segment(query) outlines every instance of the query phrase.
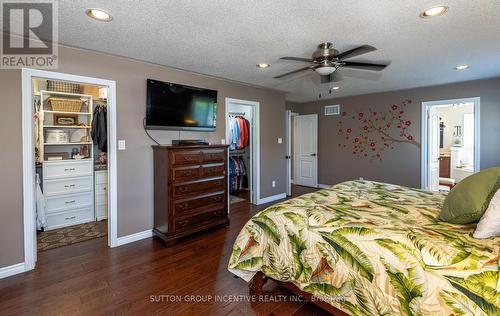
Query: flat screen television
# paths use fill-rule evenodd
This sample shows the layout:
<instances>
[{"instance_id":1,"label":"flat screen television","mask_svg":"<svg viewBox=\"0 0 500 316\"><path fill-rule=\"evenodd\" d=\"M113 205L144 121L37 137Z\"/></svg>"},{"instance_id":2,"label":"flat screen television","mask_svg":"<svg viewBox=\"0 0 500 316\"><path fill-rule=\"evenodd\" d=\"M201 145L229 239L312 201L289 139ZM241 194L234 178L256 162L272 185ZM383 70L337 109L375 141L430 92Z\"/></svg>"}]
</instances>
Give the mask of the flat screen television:
<instances>
[{"instance_id":1,"label":"flat screen television","mask_svg":"<svg viewBox=\"0 0 500 316\"><path fill-rule=\"evenodd\" d=\"M147 79L147 91L146 128L151 129L182 130L215 131L216 127L216 113L217 91L206 89Z\"/></svg>"}]
</instances>

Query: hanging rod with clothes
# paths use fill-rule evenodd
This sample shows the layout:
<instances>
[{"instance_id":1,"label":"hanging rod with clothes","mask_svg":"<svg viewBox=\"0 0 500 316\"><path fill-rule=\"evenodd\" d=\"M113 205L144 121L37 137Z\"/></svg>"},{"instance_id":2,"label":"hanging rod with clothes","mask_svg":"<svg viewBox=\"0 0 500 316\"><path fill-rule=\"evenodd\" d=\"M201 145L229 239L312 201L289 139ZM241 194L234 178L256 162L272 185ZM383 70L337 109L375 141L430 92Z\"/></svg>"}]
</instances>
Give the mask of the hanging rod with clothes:
<instances>
[{"instance_id":1,"label":"hanging rod with clothes","mask_svg":"<svg viewBox=\"0 0 500 316\"><path fill-rule=\"evenodd\" d=\"M230 112L227 114L231 115L236 116L245 116L246 113L242 112Z\"/></svg>"}]
</instances>

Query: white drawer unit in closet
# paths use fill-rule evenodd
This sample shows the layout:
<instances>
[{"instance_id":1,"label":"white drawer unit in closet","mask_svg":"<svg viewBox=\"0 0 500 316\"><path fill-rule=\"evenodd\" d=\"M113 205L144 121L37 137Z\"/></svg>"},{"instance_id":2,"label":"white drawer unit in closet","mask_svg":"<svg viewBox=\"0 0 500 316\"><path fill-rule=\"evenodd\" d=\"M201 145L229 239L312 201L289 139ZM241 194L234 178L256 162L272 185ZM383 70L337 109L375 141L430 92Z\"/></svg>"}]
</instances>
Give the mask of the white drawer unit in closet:
<instances>
[{"instance_id":1,"label":"white drawer unit in closet","mask_svg":"<svg viewBox=\"0 0 500 316\"><path fill-rule=\"evenodd\" d=\"M91 191L93 186L92 183L92 176L87 176L83 177L71 177L63 179L50 180L46 180L44 183L45 196L48 197L56 195L72 193L77 193L82 192Z\"/></svg>"},{"instance_id":2,"label":"white drawer unit in closet","mask_svg":"<svg viewBox=\"0 0 500 316\"><path fill-rule=\"evenodd\" d=\"M92 199L92 195L87 192L82 193L63 195L59 195L46 198L46 214L56 213L71 209L87 207L91 207L93 203Z\"/></svg>"},{"instance_id":3,"label":"white drawer unit in closet","mask_svg":"<svg viewBox=\"0 0 500 316\"><path fill-rule=\"evenodd\" d=\"M68 226L90 222L94 220L93 208L87 207L88 208L77 209L58 213L52 214L48 214L46 215L48 230L53 229L60 228Z\"/></svg>"},{"instance_id":4,"label":"white drawer unit in closet","mask_svg":"<svg viewBox=\"0 0 500 316\"><path fill-rule=\"evenodd\" d=\"M91 176L93 172L93 166L92 161L88 160L83 161L81 160L74 160L76 161L53 162L44 162L44 178L47 179L65 178L70 177L87 176Z\"/></svg>"},{"instance_id":5,"label":"white drawer unit in closet","mask_svg":"<svg viewBox=\"0 0 500 316\"><path fill-rule=\"evenodd\" d=\"M108 212L108 175L107 170L101 170L95 172L95 191L94 189L95 195L95 212L96 220L102 220L107 218Z\"/></svg>"},{"instance_id":6,"label":"white drawer unit in closet","mask_svg":"<svg viewBox=\"0 0 500 316\"><path fill-rule=\"evenodd\" d=\"M95 217L94 212L94 201L93 164L93 160L84 160L56 161L44 162L43 167L43 188L46 201L46 217L49 230L83 223L93 221Z\"/></svg>"}]
</instances>

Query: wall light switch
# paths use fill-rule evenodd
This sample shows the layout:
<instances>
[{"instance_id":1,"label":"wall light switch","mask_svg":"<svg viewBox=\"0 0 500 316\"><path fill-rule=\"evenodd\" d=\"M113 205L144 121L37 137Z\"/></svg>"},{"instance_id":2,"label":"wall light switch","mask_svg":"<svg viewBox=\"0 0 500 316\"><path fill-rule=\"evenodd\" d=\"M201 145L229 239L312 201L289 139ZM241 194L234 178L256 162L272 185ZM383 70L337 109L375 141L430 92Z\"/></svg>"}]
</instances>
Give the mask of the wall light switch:
<instances>
[{"instance_id":1,"label":"wall light switch","mask_svg":"<svg viewBox=\"0 0 500 316\"><path fill-rule=\"evenodd\" d=\"M272 182L272 186L273 188L276 187L276 181L273 180Z\"/></svg>"},{"instance_id":2,"label":"wall light switch","mask_svg":"<svg viewBox=\"0 0 500 316\"><path fill-rule=\"evenodd\" d=\"M126 141L124 140L118 140L118 150L125 150L126 148Z\"/></svg>"},{"instance_id":3,"label":"wall light switch","mask_svg":"<svg viewBox=\"0 0 500 316\"><path fill-rule=\"evenodd\" d=\"M226 143L225 139L221 139L221 144L226 144Z\"/></svg>"},{"instance_id":4,"label":"wall light switch","mask_svg":"<svg viewBox=\"0 0 500 316\"><path fill-rule=\"evenodd\" d=\"M282 138L278 138L278 144L282 144L283 143L283 139Z\"/></svg>"}]
</instances>

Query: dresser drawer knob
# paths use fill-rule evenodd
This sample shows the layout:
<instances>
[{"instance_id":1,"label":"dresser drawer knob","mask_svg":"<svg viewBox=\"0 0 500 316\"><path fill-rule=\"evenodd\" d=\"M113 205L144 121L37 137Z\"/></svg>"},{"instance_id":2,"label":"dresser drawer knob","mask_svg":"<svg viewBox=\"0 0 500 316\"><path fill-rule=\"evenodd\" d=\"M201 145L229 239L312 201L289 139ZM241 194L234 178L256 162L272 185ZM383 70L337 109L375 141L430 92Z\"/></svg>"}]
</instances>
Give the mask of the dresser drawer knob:
<instances>
[{"instance_id":1,"label":"dresser drawer knob","mask_svg":"<svg viewBox=\"0 0 500 316\"><path fill-rule=\"evenodd\" d=\"M187 220L183 220L178 222L179 226L185 226L190 222Z\"/></svg>"},{"instance_id":2,"label":"dresser drawer knob","mask_svg":"<svg viewBox=\"0 0 500 316\"><path fill-rule=\"evenodd\" d=\"M63 187L67 188L71 188L75 187L75 184L69 184L71 185L66 185Z\"/></svg>"},{"instance_id":3,"label":"dresser drawer knob","mask_svg":"<svg viewBox=\"0 0 500 316\"><path fill-rule=\"evenodd\" d=\"M187 192L188 191L188 187L186 186L181 186L180 188L179 186L179 191L182 192Z\"/></svg>"},{"instance_id":4,"label":"dresser drawer knob","mask_svg":"<svg viewBox=\"0 0 500 316\"><path fill-rule=\"evenodd\" d=\"M65 204L71 204L77 202L75 200L71 200L69 201L65 201Z\"/></svg>"},{"instance_id":5,"label":"dresser drawer knob","mask_svg":"<svg viewBox=\"0 0 500 316\"><path fill-rule=\"evenodd\" d=\"M69 220L76 219L76 216L72 216L70 217L66 217L65 220Z\"/></svg>"},{"instance_id":6,"label":"dresser drawer knob","mask_svg":"<svg viewBox=\"0 0 500 316\"><path fill-rule=\"evenodd\" d=\"M179 205L179 208L184 209L188 208L189 204L188 206L188 203L183 203Z\"/></svg>"},{"instance_id":7,"label":"dresser drawer knob","mask_svg":"<svg viewBox=\"0 0 500 316\"><path fill-rule=\"evenodd\" d=\"M64 171L74 171L77 169L73 168L65 168Z\"/></svg>"},{"instance_id":8,"label":"dresser drawer knob","mask_svg":"<svg viewBox=\"0 0 500 316\"><path fill-rule=\"evenodd\" d=\"M214 201L219 201L223 198L220 196L216 196L218 197L214 197Z\"/></svg>"}]
</instances>

